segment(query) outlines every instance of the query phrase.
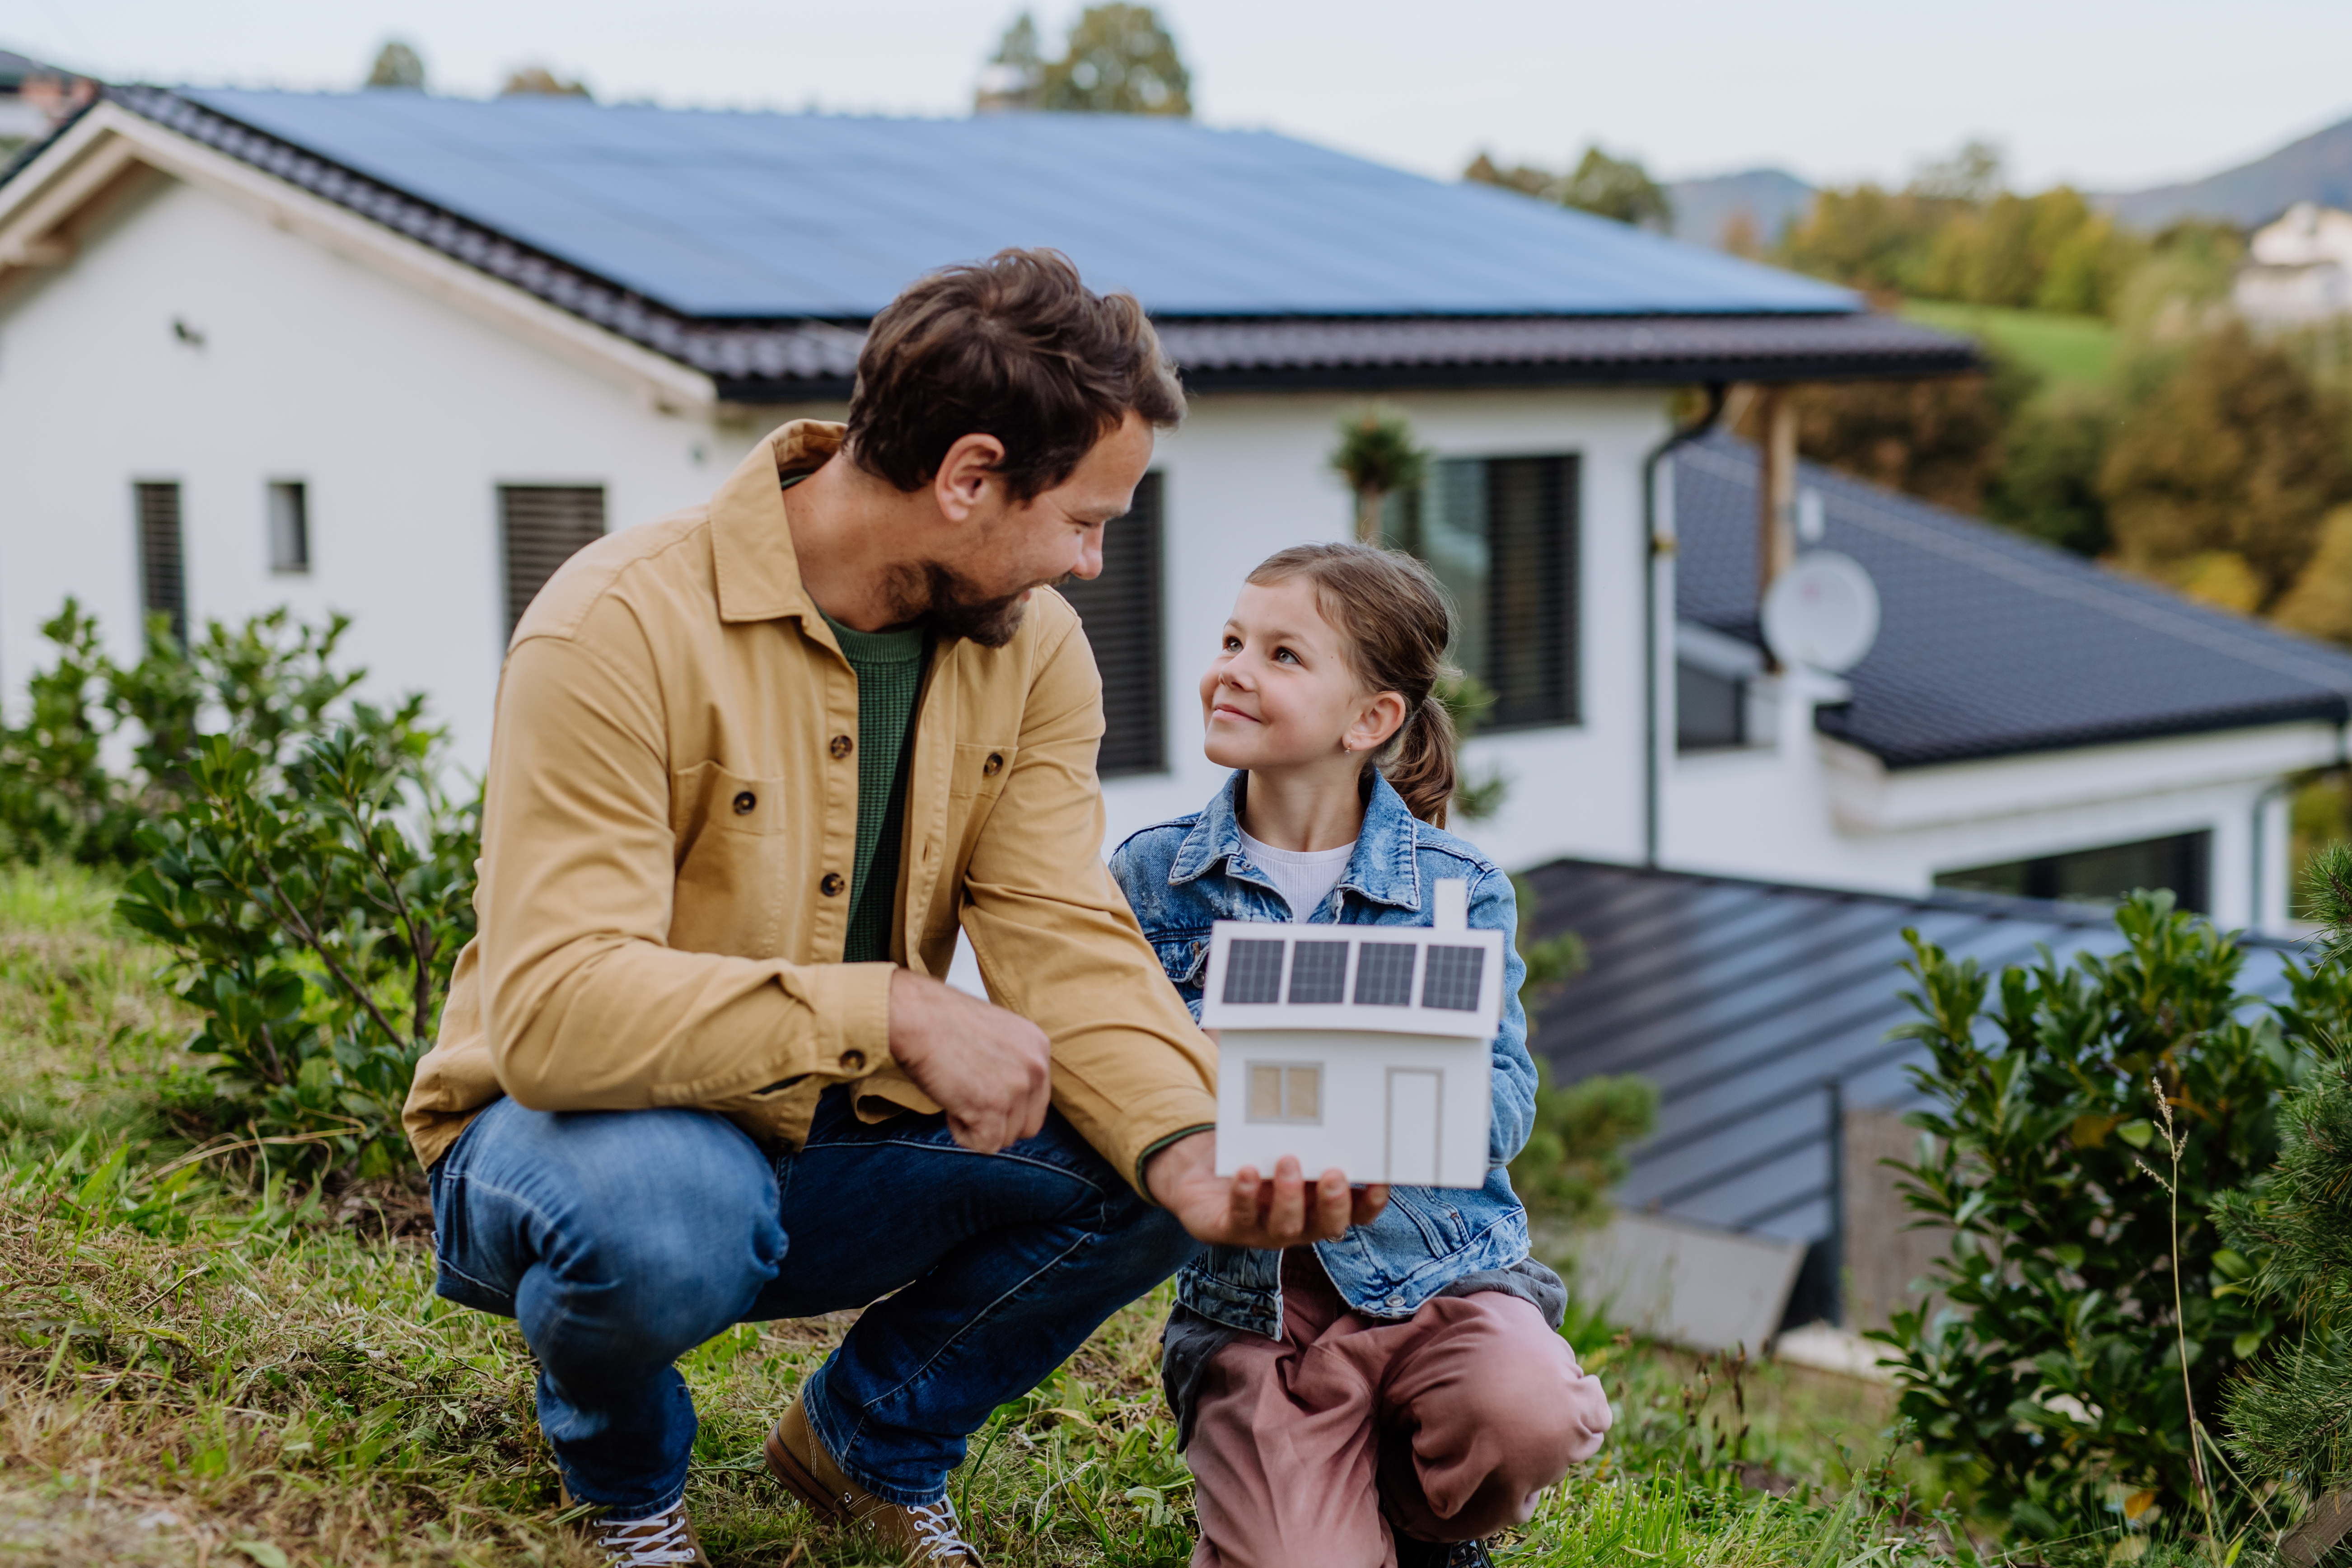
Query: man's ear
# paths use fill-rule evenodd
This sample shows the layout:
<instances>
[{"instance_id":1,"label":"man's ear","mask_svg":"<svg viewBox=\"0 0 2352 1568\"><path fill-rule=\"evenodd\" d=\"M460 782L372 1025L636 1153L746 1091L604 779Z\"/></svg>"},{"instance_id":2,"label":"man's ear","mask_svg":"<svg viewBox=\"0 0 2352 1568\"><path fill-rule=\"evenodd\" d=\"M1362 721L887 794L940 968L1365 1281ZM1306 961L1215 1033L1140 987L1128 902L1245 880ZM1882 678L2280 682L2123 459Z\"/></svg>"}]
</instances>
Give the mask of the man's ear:
<instances>
[{"instance_id":1,"label":"man's ear","mask_svg":"<svg viewBox=\"0 0 2352 1568\"><path fill-rule=\"evenodd\" d=\"M1001 467L1007 454L1002 442L993 436L976 433L961 437L948 449L931 482L932 496L942 516L950 522L962 523L986 504L992 493L1002 496Z\"/></svg>"},{"instance_id":2,"label":"man's ear","mask_svg":"<svg viewBox=\"0 0 2352 1568\"><path fill-rule=\"evenodd\" d=\"M1402 694L1391 690L1379 693L1365 700L1343 739L1343 748L1351 752L1375 751L1393 737L1403 724L1406 715L1406 705Z\"/></svg>"}]
</instances>

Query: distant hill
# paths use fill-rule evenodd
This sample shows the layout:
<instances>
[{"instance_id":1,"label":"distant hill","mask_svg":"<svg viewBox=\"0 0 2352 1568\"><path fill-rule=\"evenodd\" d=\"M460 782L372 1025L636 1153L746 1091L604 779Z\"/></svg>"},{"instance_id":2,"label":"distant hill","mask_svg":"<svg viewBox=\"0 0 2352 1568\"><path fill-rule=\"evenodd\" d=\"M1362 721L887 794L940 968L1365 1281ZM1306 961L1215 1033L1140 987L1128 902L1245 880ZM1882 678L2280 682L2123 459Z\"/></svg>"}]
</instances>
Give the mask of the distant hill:
<instances>
[{"instance_id":1,"label":"distant hill","mask_svg":"<svg viewBox=\"0 0 2352 1568\"><path fill-rule=\"evenodd\" d=\"M2098 204L2135 227L2152 230L2186 216L2221 219L2246 228L2265 223L2297 200L2311 200L2339 207L2352 207L2352 120L2347 120L2294 142L2252 163L2192 182L2096 197Z\"/></svg>"},{"instance_id":2,"label":"distant hill","mask_svg":"<svg viewBox=\"0 0 2352 1568\"><path fill-rule=\"evenodd\" d=\"M1673 207L1673 233L1677 238L1710 246L1720 246L1726 226L1736 213L1745 210L1751 219L1758 241L1768 247L1775 242L1786 224L1802 216L1811 205L1815 188L1797 177L1779 169L1758 169L1739 173L1667 183L1665 189Z\"/></svg>"}]
</instances>

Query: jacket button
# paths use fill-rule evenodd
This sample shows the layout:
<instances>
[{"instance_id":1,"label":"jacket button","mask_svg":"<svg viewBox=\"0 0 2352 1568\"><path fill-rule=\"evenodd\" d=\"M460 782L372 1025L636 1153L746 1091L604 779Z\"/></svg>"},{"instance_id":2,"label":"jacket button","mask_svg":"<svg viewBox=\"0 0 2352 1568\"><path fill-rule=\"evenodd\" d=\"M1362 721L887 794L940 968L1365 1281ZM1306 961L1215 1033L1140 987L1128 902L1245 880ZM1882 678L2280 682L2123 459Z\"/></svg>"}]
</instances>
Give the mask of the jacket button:
<instances>
[{"instance_id":1,"label":"jacket button","mask_svg":"<svg viewBox=\"0 0 2352 1568\"><path fill-rule=\"evenodd\" d=\"M866 1063L863 1051L854 1048L842 1051L837 1063L845 1072L856 1073L862 1070Z\"/></svg>"},{"instance_id":2,"label":"jacket button","mask_svg":"<svg viewBox=\"0 0 2352 1568\"><path fill-rule=\"evenodd\" d=\"M836 896L842 892L846 885L845 879L838 872L829 871L823 876L820 882L820 889L823 894L828 897Z\"/></svg>"},{"instance_id":3,"label":"jacket button","mask_svg":"<svg viewBox=\"0 0 2352 1568\"><path fill-rule=\"evenodd\" d=\"M845 733L833 737L828 745L829 753L835 760L846 758L853 751L855 742L852 737Z\"/></svg>"},{"instance_id":4,"label":"jacket button","mask_svg":"<svg viewBox=\"0 0 2352 1568\"><path fill-rule=\"evenodd\" d=\"M1003 764L1003 759L1001 752L991 752L984 761L982 771L984 776L992 777L1000 772Z\"/></svg>"},{"instance_id":5,"label":"jacket button","mask_svg":"<svg viewBox=\"0 0 2352 1568\"><path fill-rule=\"evenodd\" d=\"M757 797L754 792L747 790L737 793L732 801L732 809L736 815L747 815L753 811L757 803Z\"/></svg>"}]
</instances>

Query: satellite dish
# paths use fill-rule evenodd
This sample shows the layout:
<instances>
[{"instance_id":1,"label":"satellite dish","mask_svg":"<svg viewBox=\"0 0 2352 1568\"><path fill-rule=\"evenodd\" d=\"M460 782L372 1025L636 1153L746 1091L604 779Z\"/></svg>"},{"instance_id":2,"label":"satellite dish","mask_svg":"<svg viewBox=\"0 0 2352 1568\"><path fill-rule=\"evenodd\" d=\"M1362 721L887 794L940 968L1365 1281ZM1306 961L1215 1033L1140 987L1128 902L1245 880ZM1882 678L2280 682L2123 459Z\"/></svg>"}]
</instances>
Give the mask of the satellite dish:
<instances>
[{"instance_id":1,"label":"satellite dish","mask_svg":"<svg viewBox=\"0 0 2352 1568\"><path fill-rule=\"evenodd\" d=\"M1833 674L1843 673L1859 662L1873 646L1880 623L1880 603L1872 580L1861 565L1843 553L1817 549L1804 553L1769 586L1762 606L1762 628L1767 644L1783 665L1807 667Z\"/></svg>"}]
</instances>

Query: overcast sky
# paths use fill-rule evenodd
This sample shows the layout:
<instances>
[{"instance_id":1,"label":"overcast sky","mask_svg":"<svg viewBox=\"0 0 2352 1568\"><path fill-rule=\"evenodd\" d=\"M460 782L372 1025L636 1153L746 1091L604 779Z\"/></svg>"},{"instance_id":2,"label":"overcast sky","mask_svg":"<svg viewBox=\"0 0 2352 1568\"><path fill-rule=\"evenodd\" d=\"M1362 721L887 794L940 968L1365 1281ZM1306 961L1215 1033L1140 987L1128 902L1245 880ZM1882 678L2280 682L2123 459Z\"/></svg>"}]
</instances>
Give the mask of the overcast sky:
<instances>
[{"instance_id":1,"label":"overcast sky","mask_svg":"<svg viewBox=\"0 0 2352 1568\"><path fill-rule=\"evenodd\" d=\"M1974 135L2003 146L2016 182L2031 189L2059 178L2109 190L2210 173L2352 114L2352 4L2342 0L1979 0L1967 6L1873 0L1168 0L1160 7L1193 74L1199 116L1212 124L1270 128L1448 177L1476 151L1558 165L1595 139L1670 177L1777 164L1811 179L1896 178ZM487 93L516 65L537 62L586 80L602 99L650 99L667 104L954 115L968 109L974 74L1019 5L989 0L15 0L0 9L0 45L114 79L320 89L353 86L385 37L415 43L438 91ZM1036 8L1049 45L1057 43L1077 4Z\"/></svg>"}]
</instances>

